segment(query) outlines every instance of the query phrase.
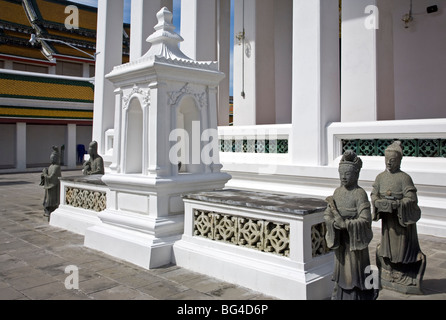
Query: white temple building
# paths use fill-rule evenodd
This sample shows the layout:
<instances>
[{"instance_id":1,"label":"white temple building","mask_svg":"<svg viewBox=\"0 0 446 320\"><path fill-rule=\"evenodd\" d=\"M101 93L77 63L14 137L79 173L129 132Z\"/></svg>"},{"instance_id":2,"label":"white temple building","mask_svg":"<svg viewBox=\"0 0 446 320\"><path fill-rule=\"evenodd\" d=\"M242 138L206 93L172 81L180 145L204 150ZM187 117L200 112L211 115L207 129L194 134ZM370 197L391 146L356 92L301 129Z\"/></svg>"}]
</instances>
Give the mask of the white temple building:
<instances>
[{"instance_id":1,"label":"white temple building","mask_svg":"<svg viewBox=\"0 0 446 320\"><path fill-rule=\"evenodd\" d=\"M411 176L417 188L422 217L417 226L418 232L446 238L446 61L443 53L446 48L446 1L416 0L279 0L181 0L181 33L177 34L172 23L172 0L131 0L130 46L129 61L123 64L123 22L124 0L99 0L98 5L92 140L96 141L106 167L104 175L61 178L61 205L51 215L50 224L84 235L84 245L149 269L172 263L284 299L327 299L332 292L333 252L327 249L323 216L327 198L339 185L338 162L345 149L353 149L363 161L359 184L369 193L377 175L385 170L384 149L395 140L401 140L404 153L401 169ZM233 124L229 125L229 97L231 72L233 76ZM233 11L234 45L231 49L231 15Z\"/></svg>"},{"instance_id":2,"label":"white temple building","mask_svg":"<svg viewBox=\"0 0 446 320\"><path fill-rule=\"evenodd\" d=\"M220 71L227 75L218 88L218 126L222 170L232 176L226 187L260 191L307 195L322 198L331 194L338 185L337 163L344 149L353 148L364 161L359 184L369 192L376 176L385 169L383 153L386 146L396 139L402 140L405 154L401 168L411 175L418 190L419 204L424 212L418 226L418 232L446 237L446 89L446 63L443 52L446 48L446 1L415 0L411 6L409 0L343 0L341 13L339 2L334 0L235 0L233 9L230 0L181 0L181 36L185 39L179 46L186 56L199 61L217 61ZM99 144L99 152L110 166L112 162L115 115L113 84L104 76L121 63L123 0L99 0L97 50L105 54L97 55L93 137ZM137 60L149 50L150 44L145 41L157 23L156 13L163 5L172 8L172 0L132 0L130 62ZM234 104L234 124L229 126L228 107L230 63L230 10L234 10L233 86Z\"/></svg>"}]
</instances>

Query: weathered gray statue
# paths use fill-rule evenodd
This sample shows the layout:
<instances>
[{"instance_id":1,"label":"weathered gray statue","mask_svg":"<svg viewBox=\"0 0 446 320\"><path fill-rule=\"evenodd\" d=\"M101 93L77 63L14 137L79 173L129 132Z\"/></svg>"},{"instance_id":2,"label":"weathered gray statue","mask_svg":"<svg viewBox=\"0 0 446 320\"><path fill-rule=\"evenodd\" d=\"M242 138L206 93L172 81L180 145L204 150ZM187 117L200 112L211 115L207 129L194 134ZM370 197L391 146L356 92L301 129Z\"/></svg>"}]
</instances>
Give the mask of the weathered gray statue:
<instances>
[{"instance_id":1,"label":"weathered gray statue","mask_svg":"<svg viewBox=\"0 0 446 320\"><path fill-rule=\"evenodd\" d=\"M84 175L89 175L104 174L104 165L103 158L99 155L98 154L98 150L97 152L98 145L96 141L92 141L89 145L88 153L89 153L90 158L83 165L83 169L82 171Z\"/></svg>"},{"instance_id":2,"label":"weathered gray statue","mask_svg":"<svg viewBox=\"0 0 446 320\"><path fill-rule=\"evenodd\" d=\"M60 200L59 189L60 183L59 178L61 177L60 156L59 150L57 146L52 147L53 150L50 156L50 160L51 164L48 168L44 168L41 177L41 181L40 185L44 187L45 193L43 204L44 208L44 216L49 217L52 212L58 208Z\"/></svg>"},{"instance_id":3,"label":"weathered gray statue","mask_svg":"<svg viewBox=\"0 0 446 320\"><path fill-rule=\"evenodd\" d=\"M385 150L385 158L386 170L378 175L375 181L371 195L373 220L377 221L381 218L382 224L382 232L381 243L377 246L376 255L377 265L379 269L382 287L404 293L417 294L422 294L421 283L424 274L426 263L426 257L420 249L417 232L416 223L420 218L421 211L418 205L417 190L410 176L400 169L403 153L400 141L396 141Z\"/></svg>"},{"instance_id":4,"label":"weathered gray statue","mask_svg":"<svg viewBox=\"0 0 446 320\"><path fill-rule=\"evenodd\" d=\"M349 150L344 153L339 165L339 171L341 186L335 190L333 195L327 198L328 205L324 215L327 228L326 239L328 247L335 251L335 266L333 275L334 287L332 295L332 300L369 300L376 299L379 292L378 285L367 280L370 267L369 251L368 246L373 237L373 232L371 226L372 220L369 200L366 191L358 185L359 174L362 167L362 161L353 151Z\"/></svg>"}]
</instances>

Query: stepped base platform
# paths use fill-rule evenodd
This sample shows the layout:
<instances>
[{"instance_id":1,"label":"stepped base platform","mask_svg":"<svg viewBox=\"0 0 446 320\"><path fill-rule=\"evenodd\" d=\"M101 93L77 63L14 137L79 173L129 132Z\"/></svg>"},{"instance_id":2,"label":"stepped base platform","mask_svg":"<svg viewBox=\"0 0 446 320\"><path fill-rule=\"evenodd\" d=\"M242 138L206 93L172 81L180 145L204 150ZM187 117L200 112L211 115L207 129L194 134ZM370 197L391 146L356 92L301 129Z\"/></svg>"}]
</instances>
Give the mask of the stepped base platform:
<instances>
[{"instance_id":1,"label":"stepped base platform","mask_svg":"<svg viewBox=\"0 0 446 320\"><path fill-rule=\"evenodd\" d=\"M258 291L268 295L282 299L327 299L331 296L333 285L331 280L334 264L333 253L328 250L325 241L325 226L323 217L327 202L319 199L290 195L274 194L231 189L206 192L190 193L184 196L185 210L185 229L181 240L176 242L173 247L176 265Z\"/></svg>"}]
</instances>

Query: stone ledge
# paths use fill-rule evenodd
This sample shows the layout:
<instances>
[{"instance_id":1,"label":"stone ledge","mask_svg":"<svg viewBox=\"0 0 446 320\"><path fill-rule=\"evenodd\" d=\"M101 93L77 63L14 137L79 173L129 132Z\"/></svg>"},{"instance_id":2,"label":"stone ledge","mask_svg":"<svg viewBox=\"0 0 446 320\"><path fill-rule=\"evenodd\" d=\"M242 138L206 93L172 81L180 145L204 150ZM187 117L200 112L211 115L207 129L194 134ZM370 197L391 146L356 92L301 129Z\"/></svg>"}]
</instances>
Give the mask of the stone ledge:
<instances>
[{"instance_id":1,"label":"stone ledge","mask_svg":"<svg viewBox=\"0 0 446 320\"><path fill-rule=\"evenodd\" d=\"M250 191L231 189L226 189L224 190L220 190L205 192L201 192L184 194L183 197L185 199L235 206L285 213L299 215L306 215L324 211L327 205L325 201L320 199L293 195L276 194Z\"/></svg>"}]
</instances>

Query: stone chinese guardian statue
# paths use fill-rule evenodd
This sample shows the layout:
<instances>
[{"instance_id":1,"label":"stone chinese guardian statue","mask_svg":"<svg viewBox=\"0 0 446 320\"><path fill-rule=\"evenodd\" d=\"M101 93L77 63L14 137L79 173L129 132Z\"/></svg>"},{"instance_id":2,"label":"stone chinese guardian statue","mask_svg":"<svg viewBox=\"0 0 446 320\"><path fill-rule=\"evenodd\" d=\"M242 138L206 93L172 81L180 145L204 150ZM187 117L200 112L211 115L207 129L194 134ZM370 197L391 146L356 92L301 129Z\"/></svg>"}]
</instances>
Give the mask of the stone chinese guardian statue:
<instances>
[{"instance_id":1,"label":"stone chinese guardian statue","mask_svg":"<svg viewBox=\"0 0 446 320\"><path fill-rule=\"evenodd\" d=\"M396 141L385 150L385 158L386 170L378 175L373 185L371 196L373 216L374 221L382 220L382 234L381 241L376 250L376 260L380 273L381 287L408 294L422 294L421 283L426 264L426 257L421 251L418 239L416 223L420 218L421 214L417 198L417 190L410 176L400 169L403 153L400 141Z\"/></svg>"},{"instance_id":2,"label":"stone chinese guardian statue","mask_svg":"<svg viewBox=\"0 0 446 320\"><path fill-rule=\"evenodd\" d=\"M367 281L368 273L366 273L370 268L370 262L368 246L373 237L371 225L372 221L369 199L365 190L358 185L359 174L362 167L362 161L353 151L349 150L344 153L339 165L339 173L341 184L334 192L333 196L327 198L328 205L324 215L327 231L326 236L327 246L335 252L335 264L333 276L334 288L332 295L332 300L372 300L377 298L378 287L375 283L376 290L370 285L372 281Z\"/></svg>"},{"instance_id":3,"label":"stone chinese guardian statue","mask_svg":"<svg viewBox=\"0 0 446 320\"><path fill-rule=\"evenodd\" d=\"M60 155L58 147L52 146L53 150L50 156L50 160L51 164L48 168L44 168L41 175L41 181L40 185L44 187L45 193L43 204L44 208L44 216L49 218L51 213L58 208L60 200L59 189L60 183L59 179L62 175L61 174L60 159Z\"/></svg>"},{"instance_id":4,"label":"stone chinese guardian statue","mask_svg":"<svg viewBox=\"0 0 446 320\"><path fill-rule=\"evenodd\" d=\"M83 169L82 171L84 175L96 175L98 174L103 175L104 173L104 165L103 158L99 155L97 150L98 146L97 142L96 141L92 141L89 145L88 153L90 157L83 165Z\"/></svg>"}]
</instances>

